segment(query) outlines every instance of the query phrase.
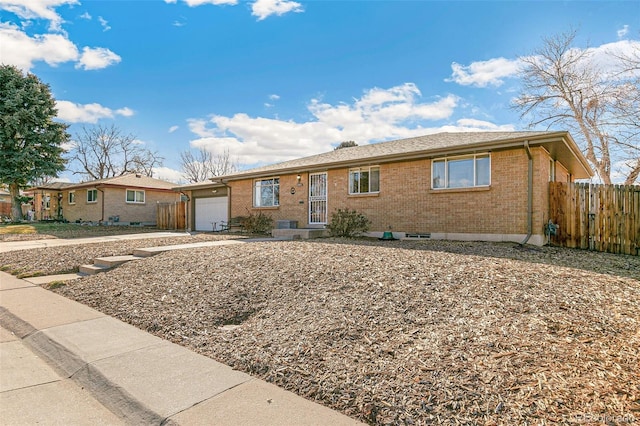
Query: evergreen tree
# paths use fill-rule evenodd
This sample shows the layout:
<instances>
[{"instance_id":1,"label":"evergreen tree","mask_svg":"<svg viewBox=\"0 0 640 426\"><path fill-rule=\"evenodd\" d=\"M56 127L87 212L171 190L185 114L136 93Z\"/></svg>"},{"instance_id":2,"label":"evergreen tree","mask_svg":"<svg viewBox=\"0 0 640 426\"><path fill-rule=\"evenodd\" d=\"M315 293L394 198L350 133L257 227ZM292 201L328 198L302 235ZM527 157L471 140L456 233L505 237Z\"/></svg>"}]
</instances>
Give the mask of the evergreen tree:
<instances>
[{"instance_id":1,"label":"evergreen tree","mask_svg":"<svg viewBox=\"0 0 640 426\"><path fill-rule=\"evenodd\" d=\"M20 190L30 182L46 176L55 176L65 168L65 161L62 156L64 149L60 146L71 137L66 133L67 125L53 121L57 111L48 86L31 73L24 74L16 66L0 65L0 184L8 185L12 200L11 220L18 221L22 219L20 201Z\"/></svg>"}]
</instances>

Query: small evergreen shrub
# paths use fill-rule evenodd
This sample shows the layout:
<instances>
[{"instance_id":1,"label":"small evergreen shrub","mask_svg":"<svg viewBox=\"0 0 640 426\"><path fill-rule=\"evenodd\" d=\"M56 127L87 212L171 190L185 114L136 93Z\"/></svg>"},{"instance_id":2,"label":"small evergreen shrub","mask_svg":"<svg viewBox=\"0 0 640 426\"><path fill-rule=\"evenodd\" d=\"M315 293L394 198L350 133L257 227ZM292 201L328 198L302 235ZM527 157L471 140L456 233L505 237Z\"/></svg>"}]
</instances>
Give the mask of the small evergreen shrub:
<instances>
[{"instance_id":1,"label":"small evergreen shrub","mask_svg":"<svg viewBox=\"0 0 640 426\"><path fill-rule=\"evenodd\" d=\"M354 210L344 209L346 210L338 209L331 214L331 220L327 227L330 231L332 236L352 238L368 231L371 223L369 219L365 215Z\"/></svg>"},{"instance_id":2,"label":"small evergreen shrub","mask_svg":"<svg viewBox=\"0 0 640 426\"><path fill-rule=\"evenodd\" d=\"M273 220L271 216L267 215L262 212L256 213L250 213L243 221L245 231L252 234L269 234L273 227Z\"/></svg>"}]
</instances>

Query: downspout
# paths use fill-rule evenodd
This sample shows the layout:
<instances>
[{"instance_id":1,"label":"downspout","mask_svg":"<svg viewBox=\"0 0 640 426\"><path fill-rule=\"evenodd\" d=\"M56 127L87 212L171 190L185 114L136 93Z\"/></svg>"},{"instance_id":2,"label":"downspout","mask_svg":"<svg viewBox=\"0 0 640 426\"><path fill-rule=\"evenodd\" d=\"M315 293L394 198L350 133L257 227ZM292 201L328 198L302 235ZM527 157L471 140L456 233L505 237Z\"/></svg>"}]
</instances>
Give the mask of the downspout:
<instances>
[{"instance_id":1,"label":"downspout","mask_svg":"<svg viewBox=\"0 0 640 426\"><path fill-rule=\"evenodd\" d=\"M532 219L533 197L533 158L530 149L528 141L524 141L524 146L528 159L528 188L527 211L527 234L524 240L519 244L523 245L527 243L532 235L532 225L533 217Z\"/></svg>"},{"instance_id":2,"label":"downspout","mask_svg":"<svg viewBox=\"0 0 640 426\"><path fill-rule=\"evenodd\" d=\"M104 222L104 211L105 207L104 200L104 191L98 187L96 187L97 190L101 192L102 196L101 197L101 215L100 224L102 225Z\"/></svg>"},{"instance_id":3,"label":"downspout","mask_svg":"<svg viewBox=\"0 0 640 426\"><path fill-rule=\"evenodd\" d=\"M190 230L194 231L191 227L191 218L189 214L190 210L189 210L188 206L191 206L191 200L189 196L184 192L183 191L179 191L180 197L180 201L182 201L182 197L183 195L186 199L185 206L185 227L184 231Z\"/></svg>"},{"instance_id":4,"label":"downspout","mask_svg":"<svg viewBox=\"0 0 640 426\"><path fill-rule=\"evenodd\" d=\"M227 195L228 203L227 201L228 211L228 221L232 220L231 219L231 205L232 207L231 200L231 188L227 183L222 180L220 180L220 184L221 183L226 187L227 191Z\"/></svg>"}]
</instances>

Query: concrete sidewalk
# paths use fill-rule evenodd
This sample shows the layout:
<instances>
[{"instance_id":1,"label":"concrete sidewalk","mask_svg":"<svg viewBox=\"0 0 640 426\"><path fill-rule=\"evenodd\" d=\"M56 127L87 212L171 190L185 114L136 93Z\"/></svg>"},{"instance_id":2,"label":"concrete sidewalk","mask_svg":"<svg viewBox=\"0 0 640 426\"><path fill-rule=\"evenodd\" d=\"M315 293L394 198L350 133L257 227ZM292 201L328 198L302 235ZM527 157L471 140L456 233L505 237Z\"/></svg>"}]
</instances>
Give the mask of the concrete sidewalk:
<instances>
[{"instance_id":1,"label":"concrete sidewalk","mask_svg":"<svg viewBox=\"0 0 640 426\"><path fill-rule=\"evenodd\" d=\"M145 239L150 238L161 238L183 236L190 234L181 232L155 232L151 233L127 234L118 235L95 237L68 239L49 239L21 241L0 242L0 253L10 251L31 249L62 246L116 241L127 240Z\"/></svg>"},{"instance_id":2,"label":"concrete sidewalk","mask_svg":"<svg viewBox=\"0 0 640 426\"><path fill-rule=\"evenodd\" d=\"M341 414L172 343L161 339L83 305L0 271L0 392L0 424L115 424L256 425L354 425L360 423Z\"/></svg>"}]
</instances>

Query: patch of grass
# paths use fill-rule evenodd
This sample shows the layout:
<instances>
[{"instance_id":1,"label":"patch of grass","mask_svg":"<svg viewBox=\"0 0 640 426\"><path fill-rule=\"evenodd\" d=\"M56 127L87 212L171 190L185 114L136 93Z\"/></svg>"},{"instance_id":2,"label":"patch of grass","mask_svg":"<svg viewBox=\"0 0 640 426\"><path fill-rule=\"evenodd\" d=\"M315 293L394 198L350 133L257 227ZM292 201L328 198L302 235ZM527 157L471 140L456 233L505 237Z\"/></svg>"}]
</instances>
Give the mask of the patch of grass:
<instances>
[{"instance_id":1,"label":"patch of grass","mask_svg":"<svg viewBox=\"0 0 640 426\"><path fill-rule=\"evenodd\" d=\"M31 234L38 233L35 226L31 225L8 225L4 226L0 226L0 235L5 234Z\"/></svg>"},{"instance_id":2,"label":"patch of grass","mask_svg":"<svg viewBox=\"0 0 640 426\"><path fill-rule=\"evenodd\" d=\"M50 290L60 288L66 286L66 284L64 281L56 280L58 281L53 281L45 285L45 288L50 289Z\"/></svg>"},{"instance_id":3,"label":"patch of grass","mask_svg":"<svg viewBox=\"0 0 640 426\"><path fill-rule=\"evenodd\" d=\"M16 277L21 279L26 278L41 276L47 275L42 271L35 271L31 272L27 271L28 272L22 272L17 274Z\"/></svg>"},{"instance_id":4,"label":"patch of grass","mask_svg":"<svg viewBox=\"0 0 640 426\"><path fill-rule=\"evenodd\" d=\"M159 231L154 227L130 226L123 225L115 226L83 225L75 223L47 222L32 222L28 224L12 224L0 225L0 235L23 234L32 234L52 236L58 238L66 239L103 236L127 234L135 234Z\"/></svg>"}]
</instances>

